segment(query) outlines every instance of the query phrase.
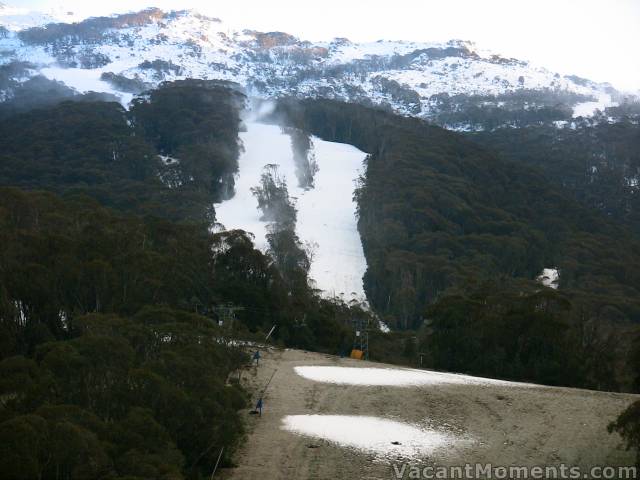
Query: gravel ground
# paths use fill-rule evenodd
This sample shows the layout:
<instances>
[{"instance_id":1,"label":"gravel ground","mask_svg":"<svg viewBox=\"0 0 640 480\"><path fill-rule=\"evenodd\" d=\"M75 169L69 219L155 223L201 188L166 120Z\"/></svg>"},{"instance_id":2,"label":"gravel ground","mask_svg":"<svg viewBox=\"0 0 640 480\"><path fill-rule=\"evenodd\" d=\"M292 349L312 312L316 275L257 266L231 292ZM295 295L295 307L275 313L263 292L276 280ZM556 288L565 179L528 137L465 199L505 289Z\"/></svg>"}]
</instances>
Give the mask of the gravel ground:
<instances>
[{"instance_id":1,"label":"gravel ground","mask_svg":"<svg viewBox=\"0 0 640 480\"><path fill-rule=\"evenodd\" d=\"M620 436L607 434L606 425L639 396L512 383L482 384L458 382L403 387L332 384L308 379L296 374L293 367L306 365L351 367L398 368L393 366L349 359L303 351L270 349L262 352L261 366L243 371L242 383L252 391L259 392L275 371L264 398L264 410L261 418L246 411L249 433L238 455L236 468L219 470L218 478L249 480L294 479L396 479L394 464L398 469L406 459L392 453L378 454L338 444L322 438L302 435L284 429L284 418L290 415L343 415L376 417L417 426L444 434L453 440L421 457L410 459L410 465L429 466L464 465L468 463L533 466L560 465L578 466L586 471L593 466L633 465L634 453L625 451ZM343 431L348 434L351 424L346 416ZM391 431L389 442L396 440Z\"/></svg>"}]
</instances>

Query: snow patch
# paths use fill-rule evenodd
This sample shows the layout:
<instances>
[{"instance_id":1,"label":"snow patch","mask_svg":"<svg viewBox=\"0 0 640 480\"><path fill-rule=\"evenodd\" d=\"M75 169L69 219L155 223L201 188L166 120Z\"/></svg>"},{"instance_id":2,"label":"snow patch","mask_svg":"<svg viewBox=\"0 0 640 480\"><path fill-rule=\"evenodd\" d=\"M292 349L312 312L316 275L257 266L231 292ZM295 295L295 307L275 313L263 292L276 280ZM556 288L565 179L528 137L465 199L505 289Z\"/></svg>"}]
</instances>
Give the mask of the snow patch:
<instances>
[{"instance_id":1,"label":"snow patch","mask_svg":"<svg viewBox=\"0 0 640 480\"><path fill-rule=\"evenodd\" d=\"M599 110L604 112L605 108L618 105L614 101L613 103L611 96L607 94L601 93L596 101L592 101L579 103L574 106L573 114L573 118L584 117L591 117Z\"/></svg>"},{"instance_id":2,"label":"snow patch","mask_svg":"<svg viewBox=\"0 0 640 480\"><path fill-rule=\"evenodd\" d=\"M391 331L390 327L384 322L382 320L378 320L378 326L380 331L384 333L390 333Z\"/></svg>"},{"instance_id":3,"label":"snow patch","mask_svg":"<svg viewBox=\"0 0 640 480\"><path fill-rule=\"evenodd\" d=\"M418 459L432 454L438 450L451 445L456 441L454 436L433 430L423 429L418 426L378 417L339 415L290 415L282 419L282 429L293 433L325 440L346 447L376 455L377 460L386 460L395 458Z\"/></svg>"},{"instance_id":4,"label":"snow patch","mask_svg":"<svg viewBox=\"0 0 640 480\"><path fill-rule=\"evenodd\" d=\"M625 177L625 182L627 186L633 189L638 188L640 184L640 177L636 176L634 177Z\"/></svg>"},{"instance_id":5,"label":"snow patch","mask_svg":"<svg viewBox=\"0 0 640 480\"><path fill-rule=\"evenodd\" d=\"M293 369L298 375L313 381L344 385L367 386L415 387L426 386L449 385L491 385L514 386L532 386L532 384L519 383L464 375L414 369L353 367L319 366L298 366Z\"/></svg>"},{"instance_id":6,"label":"snow patch","mask_svg":"<svg viewBox=\"0 0 640 480\"><path fill-rule=\"evenodd\" d=\"M112 94L119 98L122 105L126 108L133 99L133 94L120 92L116 90L107 82L100 79L103 69L62 68L58 67L48 67L42 69L41 72L44 76L50 79L62 82L80 93L94 92Z\"/></svg>"},{"instance_id":7,"label":"snow patch","mask_svg":"<svg viewBox=\"0 0 640 480\"><path fill-rule=\"evenodd\" d=\"M558 289L559 285L559 270L555 268L544 268L541 274L537 277L537 281L543 285L550 288Z\"/></svg>"},{"instance_id":8,"label":"snow patch","mask_svg":"<svg viewBox=\"0 0 640 480\"><path fill-rule=\"evenodd\" d=\"M158 156L165 166L179 165L180 161L176 158L170 156L162 155L158 155Z\"/></svg>"}]
</instances>

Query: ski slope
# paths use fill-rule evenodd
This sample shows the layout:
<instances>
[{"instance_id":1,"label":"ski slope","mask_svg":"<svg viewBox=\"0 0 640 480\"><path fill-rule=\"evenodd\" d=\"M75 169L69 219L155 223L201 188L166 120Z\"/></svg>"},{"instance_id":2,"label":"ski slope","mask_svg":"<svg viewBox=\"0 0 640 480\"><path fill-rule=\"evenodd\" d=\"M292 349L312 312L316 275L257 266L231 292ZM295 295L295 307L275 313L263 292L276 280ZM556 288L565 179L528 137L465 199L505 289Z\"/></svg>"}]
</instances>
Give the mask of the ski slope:
<instances>
[{"instance_id":1,"label":"ski slope","mask_svg":"<svg viewBox=\"0 0 640 480\"><path fill-rule=\"evenodd\" d=\"M365 301L362 279L366 269L366 263L359 234L357 229L356 204L353 198L355 183L361 172L366 154L353 146L325 141L312 136L313 149L319 169L315 176L314 188L306 190L298 186L290 137L279 126L248 122L247 131L239 134L245 150L239 159L239 172L236 181L234 197L215 206L217 219L226 229L242 229L255 235L255 245L265 252L268 246L266 239L267 223L260 220L261 214L250 188L258 186L264 165L277 164L280 175L286 178L290 197L296 201L297 217L296 232L302 243L312 248L310 276L317 288L323 291L326 296L338 296L346 300Z\"/></svg>"}]
</instances>

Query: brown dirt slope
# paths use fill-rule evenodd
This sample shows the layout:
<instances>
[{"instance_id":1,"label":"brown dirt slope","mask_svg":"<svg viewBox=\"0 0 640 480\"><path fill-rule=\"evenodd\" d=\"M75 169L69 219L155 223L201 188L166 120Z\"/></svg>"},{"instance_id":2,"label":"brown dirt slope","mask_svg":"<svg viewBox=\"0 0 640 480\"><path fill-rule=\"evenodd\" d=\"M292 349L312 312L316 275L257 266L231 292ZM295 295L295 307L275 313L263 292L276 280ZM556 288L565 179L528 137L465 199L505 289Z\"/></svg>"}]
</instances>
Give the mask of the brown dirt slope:
<instances>
[{"instance_id":1,"label":"brown dirt slope","mask_svg":"<svg viewBox=\"0 0 640 480\"><path fill-rule=\"evenodd\" d=\"M465 441L422 461L421 465L463 465L467 463L491 463L495 465L559 465L563 463L584 468L600 465L633 465L634 453L626 452L619 436L607 434L606 425L639 396L564 388L528 387L513 385L445 385L403 388L373 386L349 386L314 382L297 375L292 368L302 365L321 365L367 367L389 367L393 366L341 358L303 351L270 349L264 352L259 368L252 368L242 374L242 383L254 391L259 391L276 371L265 397L265 409L262 417L247 414L249 433L237 458L238 468L220 470L215 477L241 480L304 479L382 479L395 478L391 462L375 461L372 455L337 446L326 441L302 436L280 429L285 415L312 414L353 415L376 416L413 423L428 423L432 428L457 435Z\"/></svg>"}]
</instances>

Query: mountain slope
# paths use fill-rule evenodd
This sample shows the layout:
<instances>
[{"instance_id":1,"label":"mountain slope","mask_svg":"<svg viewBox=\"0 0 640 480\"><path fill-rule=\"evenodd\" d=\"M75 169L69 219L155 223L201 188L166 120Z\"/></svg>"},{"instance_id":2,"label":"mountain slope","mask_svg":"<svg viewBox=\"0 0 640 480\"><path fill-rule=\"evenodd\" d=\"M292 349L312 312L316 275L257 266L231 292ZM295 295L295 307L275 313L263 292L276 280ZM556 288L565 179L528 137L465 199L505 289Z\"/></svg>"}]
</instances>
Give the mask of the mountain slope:
<instances>
[{"instance_id":1,"label":"mountain slope","mask_svg":"<svg viewBox=\"0 0 640 480\"><path fill-rule=\"evenodd\" d=\"M82 193L95 197L105 205L125 211L157 215L172 219L204 220L212 217L211 204L233 187L233 174L237 169L239 114L244 97L226 85L215 82L181 81L155 90L151 96L136 103L128 113L117 103L95 102L70 102L13 116L0 121L0 184L28 189L45 189L65 194ZM162 159L175 154L182 159L179 167L169 165Z\"/></svg>"},{"instance_id":2,"label":"mountain slope","mask_svg":"<svg viewBox=\"0 0 640 480\"><path fill-rule=\"evenodd\" d=\"M480 51L470 42L455 40L444 43L423 43L396 41L382 41L358 44L341 37L327 42L307 42L281 32L235 31L216 18L206 17L192 11L164 12L155 8L136 13L88 19L78 23L60 23L24 29L6 21L8 27L0 41L3 64L24 60L33 64L31 75L41 72L48 77L64 81L81 91L89 90L119 92L125 104L131 98L122 93L137 92L163 81L184 78L222 79L235 81L246 87L250 95L266 97L292 96L329 98L368 104L384 105L398 113L428 118L455 128L475 128L466 118L456 118L455 113L472 106L482 109L492 106L507 110L527 111L528 121L570 119L574 112L585 112L617 101L621 94L607 84L599 84L573 76L561 76L521 61ZM63 69L73 69L73 75ZM514 123L513 117L504 121Z\"/></svg>"},{"instance_id":3,"label":"mountain slope","mask_svg":"<svg viewBox=\"0 0 640 480\"><path fill-rule=\"evenodd\" d=\"M611 381L612 358L624 359L634 335L617 336L629 325L640 321L638 264L640 260L640 243L630 228L576 202L537 170L503 158L464 139L461 135L431 126L417 119L403 118L363 107L324 100L281 101L275 115L326 140L349 143L368 153L367 170L358 192L359 226L368 267L364 285L370 304L392 327L426 327L438 337L425 340L425 349L441 369L460 370L461 351L474 352L464 363L469 372L519 378L545 378L545 382L567 381L584 382L580 377L585 373L594 384ZM535 280L546 267L560 270L559 290L541 289ZM470 360L482 353L483 361ZM583 359L574 364L573 355Z\"/></svg>"},{"instance_id":4,"label":"mountain slope","mask_svg":"<svg viewBox=\"0 0 640 480\"><path fill-rule=\"evenodd\" d=\"M237 132L226 132L224 113L201 108L200 93L174 96L178 82L149 90L167 78L211 76L239 80L249 93L269 97L288 96L294 99L278 103L290 126L330 142L346 142L371 155L357 195L360 233L367 264L364 287L371 307L394 327L425 327L422 338L432 355L431 364L442 368L477 369L483 374L609 388L610 384L629 385L630 368L613 364L625 358L631 336L619 342L621 328L640 320L637 265L640 257L638 240L627 227L573 201L541 172L468 142L461 136L427 124L419 119L361 105L386 102L397 112L435 119L457 128L484 122L467 116L478 102L508 115L500 121L514 124L572 118L571 106L592 94L616 92L575 77L561 78L513 60L482 56L464 41L438 45L392 42L357 45L342 39L322 44L305 43L284 33L236 32L226 29L220 21L190 12L165 13L155 9L133 14L87 20L76 24L57 24L7 34L1 46L8 49L4 99L16 99L14 90L39 72L74 83L79 89L104 88L139 96L131 103L128 113L113 104L109 107L121 120L119 128L145 140L144 148L154 156L152 180L165 199L184 191L211 221L211 205L230 198L236 171ZM268 241L273 263L282 276L282 288L268 298L241 277L223 286L227 300L239 304L270 305L278 295L291 294L295 307L278 329L281 340L306 347L324 339L323 315L316 316L317 300L308 290L310 261L295 225L295 203L279 180L267 176L255 199L264 216L281 223ZM14 178L24 163L14 155L8 159L7 184L27 186L43 169ZM465 352L491 351L481 363L451 354L462 337L466 341ZM556 292L542 288L537 280L544 271L559 275ZM241 234L226 232L219 246L224 250L229 242L252 243ZM405 87L393 80L399 71L411 83L424 77L426 87ZM245 319L251 328L270 327L267 317L258 320L248 313ZM476 74L474 68L490 68L501 71L499 80ZM299 101L296 96L345 97L353 103L322 99ZM405 344L407 359L416 353L416 343ZM208 127L213 112L220 135ZM251 186L235 193L251 199ZM16 69L12 59L31 62ZM327 343L336 346L341 341L328 335ZM108 165L110 149L99 158ZM264 165L270 163L269 149L265 149ZM183 84L197 87L202 82L192 80ZM417 91L434 87L424 97ZM185 112L184 97L192 104ZM475 336L478 325L488 326ZM161 202L173 208L176 202ZM503 333L515 329L507 339Z\"/></svg>"},{"instance_id":5,"label":"mountain slope","mask_svg":"<svg viewBox=\"0 0 640 480\"><path fill-rule=\"evenodd\" d=\"M640 124L628 120L614 123L579 124L572 128L556 128L552 126L534 126L518 129L498 129L491 131L468 133L469 138L518 163L532 166L540 170L561 189L588 208L600 211L609 218L633 229L636 233L640 232Z\"/></svg>"},{"instance_id":6,"label":"mountain slope","mask_svg":"<svg viewBox=\"0 0 640 480\"><path fill-rule=\"evenodd\" d=\"M256 246L264 251L273 250L270 239L276 225L257 206L256 188L260 187L265 174L273 175L284 186L296 211L295 230L309 258L309 277L315 287L323 291L325 296L342 298L346 301L366 302L362 281L366 268L366 264L357 227L356 204L353 197L356 181L363 168L364 153L351 146L306 137L306 152L296 148L302 136L300 131L248 121L246 131L239 135L244 149L239 158L239 170L233 198L215 205L216 220L229 230L238 228L251 232L255 237Z\"/></svg>"}]
</instances>

